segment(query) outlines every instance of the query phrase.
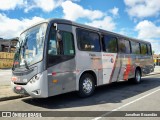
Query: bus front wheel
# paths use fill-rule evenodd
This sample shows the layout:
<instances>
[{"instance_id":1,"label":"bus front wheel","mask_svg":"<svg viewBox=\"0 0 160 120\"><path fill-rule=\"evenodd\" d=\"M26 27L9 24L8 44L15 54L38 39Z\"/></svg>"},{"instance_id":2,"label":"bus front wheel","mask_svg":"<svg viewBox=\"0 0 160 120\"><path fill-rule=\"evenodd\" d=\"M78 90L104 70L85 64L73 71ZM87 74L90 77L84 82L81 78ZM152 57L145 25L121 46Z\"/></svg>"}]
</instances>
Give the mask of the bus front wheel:
<instances>
[{"instance_id":1,"label":"bus front wheel","mask_svg":"<svg viewBox=\"0 0 160 120\"><path fill-rule=\"evenodd\" d=\"M95 84L94 77L90 74L86 73L82 75L79 82L79 89L78 93L80 97L87 97L93 94L95 89Z\"/></svg>"}]
</instances>

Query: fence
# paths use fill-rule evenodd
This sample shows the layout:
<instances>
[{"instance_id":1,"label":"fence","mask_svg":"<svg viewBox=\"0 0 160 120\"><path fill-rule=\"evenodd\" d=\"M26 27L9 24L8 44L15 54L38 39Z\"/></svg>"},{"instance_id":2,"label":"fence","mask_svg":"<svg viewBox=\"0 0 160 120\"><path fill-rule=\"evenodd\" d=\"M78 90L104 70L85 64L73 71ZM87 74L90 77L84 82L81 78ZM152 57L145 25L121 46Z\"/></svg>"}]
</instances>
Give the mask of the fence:
<instances>
[{"instance_id":1,"label":"fence","mask_svg":"<svg viewBox=\"0 0 160 120\"><path fill-rule=\"evenodd\" d=\"M11 68L13 64L14 53L2 52L0 52L0 68Z\"/></svg>"}]
</instances>

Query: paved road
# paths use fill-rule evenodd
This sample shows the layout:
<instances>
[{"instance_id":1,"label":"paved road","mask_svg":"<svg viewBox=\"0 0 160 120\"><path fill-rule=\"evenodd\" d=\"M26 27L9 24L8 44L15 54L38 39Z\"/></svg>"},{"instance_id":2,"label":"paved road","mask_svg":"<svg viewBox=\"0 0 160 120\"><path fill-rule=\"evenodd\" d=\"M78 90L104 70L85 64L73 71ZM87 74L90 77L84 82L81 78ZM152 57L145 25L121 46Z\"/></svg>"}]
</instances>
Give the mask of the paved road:
<instances>
[{"instance_id":1,"label":"paved road","mask_svg":"<svg viewBox=\"0 0 160 120\"><path fill-rule=\"evenodd\" d=\"M96 93L92 96L88 98L82 99L77 97L77 96L74 92L72 93L65 94L52 97L44 99L39 99L29 98L31 97L20 99L1 102L0 103L0 111L11 111L9 110L16 111L106 111L105 113L100 114L100 116L98 117L82 118L85 119L92 119L96 120L103 119L107 119L101 116L105 116L109 113L107 111L113 111L111 112L118 111L160 111L160 75L152 75L154 76L150 76L143 78L142 83L137 85L134 85L127 82L121 82L103 86L96 89ZM75 119L83 119L81 118L77 118L71 117L73 118L57 118L60 119L68 119L66 120ZM128 120L129 118L116 118L111 117L110 119L114 120L117 119L126 119ZM150 118L138 118L139 120L143 119L146 120L146 119L150 120ZM130 118L131 119L138 119L134 117L135 118ZM16 118L16 120L18 120L21 118ZM158 120L160 118L153 118ZM50 119L48 118L41 118L44 119Z\"/></svg>"},{"instance_id":2,"label":"paved road","mask_svg":"<svg viewBox=\"0 0 160 120\"><path fill-rule=\"evenodd\" d=\"M10 82L12 74L11 69L6 69L8 70L0 70L0 86L6 86L10 85Z\"/></svg>"}]
</instances>

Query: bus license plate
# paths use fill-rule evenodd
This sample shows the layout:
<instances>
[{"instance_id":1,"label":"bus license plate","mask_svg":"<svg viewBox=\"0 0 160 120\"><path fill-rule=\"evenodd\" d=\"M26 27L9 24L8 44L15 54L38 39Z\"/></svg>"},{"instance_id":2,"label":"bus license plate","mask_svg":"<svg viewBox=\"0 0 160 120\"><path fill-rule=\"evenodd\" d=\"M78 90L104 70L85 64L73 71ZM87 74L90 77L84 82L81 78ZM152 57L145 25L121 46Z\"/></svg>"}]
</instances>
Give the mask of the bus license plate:
<instances>
[{"instance_id":1,"label":"bus license plate","mask_svg":"<svg viewBox=\"0 0 160 120\"><path fill-rule=\"evenodd\" d=\"M21 90L23 88L20 86L16 86L16 90Z\"/></svg>"}]
</instances>

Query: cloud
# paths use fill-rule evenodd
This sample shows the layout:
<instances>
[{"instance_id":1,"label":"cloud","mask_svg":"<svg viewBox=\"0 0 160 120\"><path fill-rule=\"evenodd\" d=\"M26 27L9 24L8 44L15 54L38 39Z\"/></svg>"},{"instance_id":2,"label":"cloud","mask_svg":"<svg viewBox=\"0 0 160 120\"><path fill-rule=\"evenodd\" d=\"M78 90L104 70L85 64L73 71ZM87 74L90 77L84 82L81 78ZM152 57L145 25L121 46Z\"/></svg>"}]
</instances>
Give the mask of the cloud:
<instances>
[{"instance_id":1,"label":"cloud","mask_svg":"<svg viewBox=\"0 0 160 120\"><path fill-rule=\"evenodd\" d=\"M31 0L30 2L28 1L25 7L25 10L23 11L27 12L33 9L38 8L42 9L42 11L46 12L50 12L56 8L60 6L61 6L61 5L64 0L46 0L48 1L44 0Z\"/></svg>"},{"instance_id":2,"label":"cloud","mask_svg":"<svg viewBox=\"0 0 160 120\"><path fill-rule=\"evenodd\" d=\"M91 22L87 23L84 23L87 25L99 28L107 30L112 31L114 30L116 25L113 20L110 16L107 16L105 17L101 20L95 20Z\"/></svg>"},{"instance_id":3,"label":"cloud","mask_svg":"<svg viewBox=\"0 0 160 120\"><path fill-rule=\"evenodd\" d=\"M150 21L146 20L144 20L140 22L136 25L135 30L137 30L139 32L138 37L141 38L149 38L147 39L154 38L160 38L160 26L156 26L155 24Z\"/></svg>"},{"instance_id":4,"label":"cloud","mask_svg":"<svg viewBox=\"0 0 160 120\"><path fill-rule=\"evenodd\" d=\"M135 37L135 33L134 35L135 32L136 31L130 28L120 28L117 32L122 35L126 36Z\"/></svg>"},{"instance_id":5,"label":"cloud","mask_svg":"<svg viewBox=\"0 0 160 120\"><path fill-rule=\"evenodd\" d=\"M1 10L5 11L6 10L14 10L16 8L23 8L24 10L24 12L29 12L30 10L38 8L45 12L50 12L54 10L56 8L61 6L63 2L67 1L65 0L46 0L48 1L44 0L1 0L0 9ZM70 0L68 1L78 2L81 0Z\"/></svg>"},{"instance_id":6,"label":"cloud","mask_svg":"<svg viewBox=\"0 0 160 120\"><path fill-rule=\"evenodd\" d=\"M27 0L27 2L26 2L24 11L27 12L33 9L39 8L43 11L46 12L50 12L57 8L57 7L61 7L62 3L68 0L46 0L48 1L44 0L29 0L31 1ZM78 2L81 0L69 0L68 1Z\"/></svg>"},{"instance_id":7,"label":"cloud","mask_svg":"<svg viewBox=\"0 0 160 120\"><path fill-rule=\"evenodd\" d=\"M103 29L112 31L114 30L116 25L112 18L101 11L99 10L94 10L86 9L81 6L77 4L72 2L73 1L66 1L62 3L62 7L64 15L64 18L67 19L75 21L79 19L80 18L84 18L89 20L90 21L85 23L85 24L91 26ZM108 12L111 12L114 16L118 15L118 13L119 9L115 7Z\"/></svg>"},{"instance_id":8,"label":"cloud","mask_svg":"<svg viewBox=\"0 0 160 120\"><path fill-rule=\"evenodd\" d=\"M112 9L108 11L112 14L114 15L112 16L118 16L119 12L118 14L119 10L119 8L115 7Z\"/></svg>"},{"instance_id":9,"label":"cloud","mask_svg":"<svg viewBox=\"0 0 160 120\"><path fill-rule=\"evenodd\" d=\"M9 10L13 10L17 7L23 6L23 5L25 1L23 0L1 0L0 3L0 10L4 10L2 11Z\"/></svg>"},{"instance_id":10,"label":"cloud","mask_svg":"<svg viewBox=\"0 0 160 120\"><path fill-rule=\"evenodd\" d=\"M22 31L26 28L33 24L38 22L39 21L43 20L43 18L37 17L36 16L31 18L32 19L21 19L23 20L16 19L12 19L8 17L4 14L0 14L0 22L1 20L0 24L1 28L0 26L0 37L3 38L10 38L19 36Z\"/></svg>"},{"instance_id":11,"label":"cloud","mask_svg":"<svg viewBox=\"0 0 160 120\"><path fill-rule=\"evenodd\" d=\"M62 7L64 15L64 18L67 19L75 21L80 18L84 18L89 20L91 22L87 22L84 24L91 26L107 30L111 30L112 31L114 30L116 25L113 20L112 17L105 15L102 11L96 10L92 10L86 9L81 6L77 4L72 2L73 1L66 1L62 3ZM111 11L112 11L112 14L117 15L118 15L118 8L114 7Z\"/></svg>"},{"instance_id":12,"label":"cloud","mask_svg":"<svg viewBox=\"0 0 160 120\"><path fill-rule=\"evenodd\" d=\"M0 9L1 10L5 11L6 10L14 10L16 8L23 8L25 12L27 12L33 9L38 8L42 9L42 11L47 12L49 12L60 6L64 0L46 0L48 1L44 0L1 0Z\"/></svg>"},{"instance_id":13,"label":"cloud","mask_svg":"<svg viewBox=\"0 0 160 120\"><path fill-rule=\"evenodd\" d=\"M97 10L93 10L85 9L81 6L77 4L70 1L66 1L62 3L62 7L64 15L64 18L67 19L75 21L80 18L86 18L90 20L93 20L102 18L104 15L101 11Z\"/></svg>"},{"instance_id":14,"label":"cloud","mask_svg":"<svg viewBox=\"0 0 160 120\"><path fill-rule=\"evenodd\" d=\"M160 0L124 0L124 4L125 3L127 7L126 11L127 9L128 14L132 17L142 18L155 16L158 15L159 15L160 9Z\"/></svg>"},{"instance_id":15,"label":"cloud","mask_svg":"<svg viewBox=\"0 0 160 120\"><path fill-rule=\"evenodd\" d=\"M154 53L160 54L160 26L156 26L153 22L146 20L144 20L140 22L136 25L135 30L138 31L138 38L146 40L150 42L151 42L152 46L152 49L156 52Z\"/></svg>"}]
</instances>

